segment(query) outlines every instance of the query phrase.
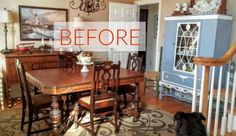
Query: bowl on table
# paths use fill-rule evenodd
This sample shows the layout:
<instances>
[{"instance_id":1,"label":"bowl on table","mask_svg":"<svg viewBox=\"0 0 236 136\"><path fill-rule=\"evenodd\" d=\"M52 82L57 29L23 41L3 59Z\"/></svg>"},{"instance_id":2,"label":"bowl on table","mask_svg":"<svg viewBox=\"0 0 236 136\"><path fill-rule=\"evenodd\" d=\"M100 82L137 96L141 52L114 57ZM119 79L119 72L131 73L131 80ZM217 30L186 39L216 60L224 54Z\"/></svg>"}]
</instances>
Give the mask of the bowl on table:
<instances>
[{"instance_id":1,"label":"bowl on table","mask_svg":"<svg viewBox=\"0 0 236 136\"><path fill-rule=\"evenodd\" d=\"M83 64L90 64L91 62L91 57L80 57L80 62Z\"/></svg>"}]
</instances>

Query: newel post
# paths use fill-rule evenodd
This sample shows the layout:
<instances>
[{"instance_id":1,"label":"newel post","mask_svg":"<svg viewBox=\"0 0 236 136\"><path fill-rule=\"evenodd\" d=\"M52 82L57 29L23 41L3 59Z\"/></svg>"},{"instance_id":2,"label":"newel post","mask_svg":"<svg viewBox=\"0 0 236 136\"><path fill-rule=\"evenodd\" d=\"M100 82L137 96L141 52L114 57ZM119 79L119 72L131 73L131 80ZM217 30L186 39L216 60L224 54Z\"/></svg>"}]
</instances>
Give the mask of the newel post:
<instances>
[{"instance_id":1,"label":"newel post","mask_svg":"<svg viewBox=\"0 0 236 136\"><path fill-rule=\"evenodd\" d=\"M209 78L210 70L210 66L205 66L204 75L203 91L203 101L202 105L203 103L202 108L202 112L206 118L208 114L208 98L209 84Z\"/></svg>"}]
</instances>

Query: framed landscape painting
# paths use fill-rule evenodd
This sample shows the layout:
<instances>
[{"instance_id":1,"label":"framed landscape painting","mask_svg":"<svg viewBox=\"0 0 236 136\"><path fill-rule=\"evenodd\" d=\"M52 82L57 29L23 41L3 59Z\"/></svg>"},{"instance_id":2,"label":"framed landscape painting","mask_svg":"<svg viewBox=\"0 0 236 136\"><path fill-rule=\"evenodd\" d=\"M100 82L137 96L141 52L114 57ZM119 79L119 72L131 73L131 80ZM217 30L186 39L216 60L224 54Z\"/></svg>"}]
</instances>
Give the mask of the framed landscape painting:
<instances>
[{"instance_id":1,"label":"framed landscape painting","mask_svg":"<svg viewBox=\"0 0 236 136\"><path fill-rule=\"evenodd\" d=\"M22 41L31 40L41 40L42 38L47 39L53 39L54 35L54 22L64 22L68 21L68 13L67 9L50 8L42 7L23 6L19 6L19 12L20 32L20 38Z\"/></svg>"}]
</instances>

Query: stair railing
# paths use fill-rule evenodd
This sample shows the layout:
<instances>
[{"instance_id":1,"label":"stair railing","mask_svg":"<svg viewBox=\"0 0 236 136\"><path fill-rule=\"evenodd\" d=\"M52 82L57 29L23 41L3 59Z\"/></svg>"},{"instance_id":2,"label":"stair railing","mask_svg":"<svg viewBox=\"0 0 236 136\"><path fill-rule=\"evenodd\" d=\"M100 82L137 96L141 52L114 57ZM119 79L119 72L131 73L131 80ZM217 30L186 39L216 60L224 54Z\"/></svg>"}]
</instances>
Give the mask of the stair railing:
<instances>
[{"instance_id":1,"label":"stair railing","mask_svg":"<svg viewBox=\"0 0 236 136\"><path fill-rule=\"evenodd\" d=\"M219 58L213 58L197 57L193 58L193 62L195 65L195 74L193 90L192 108L192 112L197 111L197 104L198 98L197 100L198 81L197 83L198 75L198 69L202 66L202 76L200 92L199 101L199 107L198 111L203 113L207 119L207 131L210 136L211 134L211 124L215 123L213 127L214 128L213 135L216 136L220 133L221 136L224 136L226 133L226 128L228 133L232 132L233 122L233 116L235 108L236 76L235 64L231 66L233 58L236 56L236 43L234 43L229 50L225 53L223 57ZM224 76L225 66L228 66L226 77L226 84L222 78ZM223 102L223 114L220 118L220 111L222 102ZM219 67L219 79L216 75L218 67ZM215 101L214 94L216 93L216 104L213 102ZM228 104L231 103L230 109L228 109ZM224 97L223 101L222 100L221 96L225 96ZM222 89L224 84L225 88L226 89ZM221 117L221 123L219 120ZM215 82L216 78L218 81ZM220 132L219 129L219 124L220 126ZM232 83L231 88L230 83ZM218 90L216 91L214 93L214 90ZM233 73L232 71L233 68ZM214 119L213 117L214 114Z\"/></svg>"}]
</instances>

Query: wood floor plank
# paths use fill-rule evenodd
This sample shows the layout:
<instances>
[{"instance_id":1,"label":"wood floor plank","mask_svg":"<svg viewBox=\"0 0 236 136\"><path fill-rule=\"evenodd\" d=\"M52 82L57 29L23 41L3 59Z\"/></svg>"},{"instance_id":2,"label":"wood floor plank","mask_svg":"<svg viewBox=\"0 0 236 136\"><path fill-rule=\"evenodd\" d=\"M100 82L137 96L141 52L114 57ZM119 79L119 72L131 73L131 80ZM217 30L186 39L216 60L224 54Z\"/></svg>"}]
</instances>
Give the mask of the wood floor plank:
<instances>
[{"instance_id":1,"label":"wood floor plank","mask_svg":"<svg viewBox=\"0 0 236 136\"><path fill-rule=\"evenodd\" d=\"M180 101L174 98L168 97L164 97L164 98L160 100L156 95L155 92L151 91L152 90L147 90L145 94L141 98L142 102L146 105L149 105L156 106L162 109L163 110L173 114L180 111L185 112L191 112L191 104L189 104L185 102Z\"/></svg>"}]
</instances>

